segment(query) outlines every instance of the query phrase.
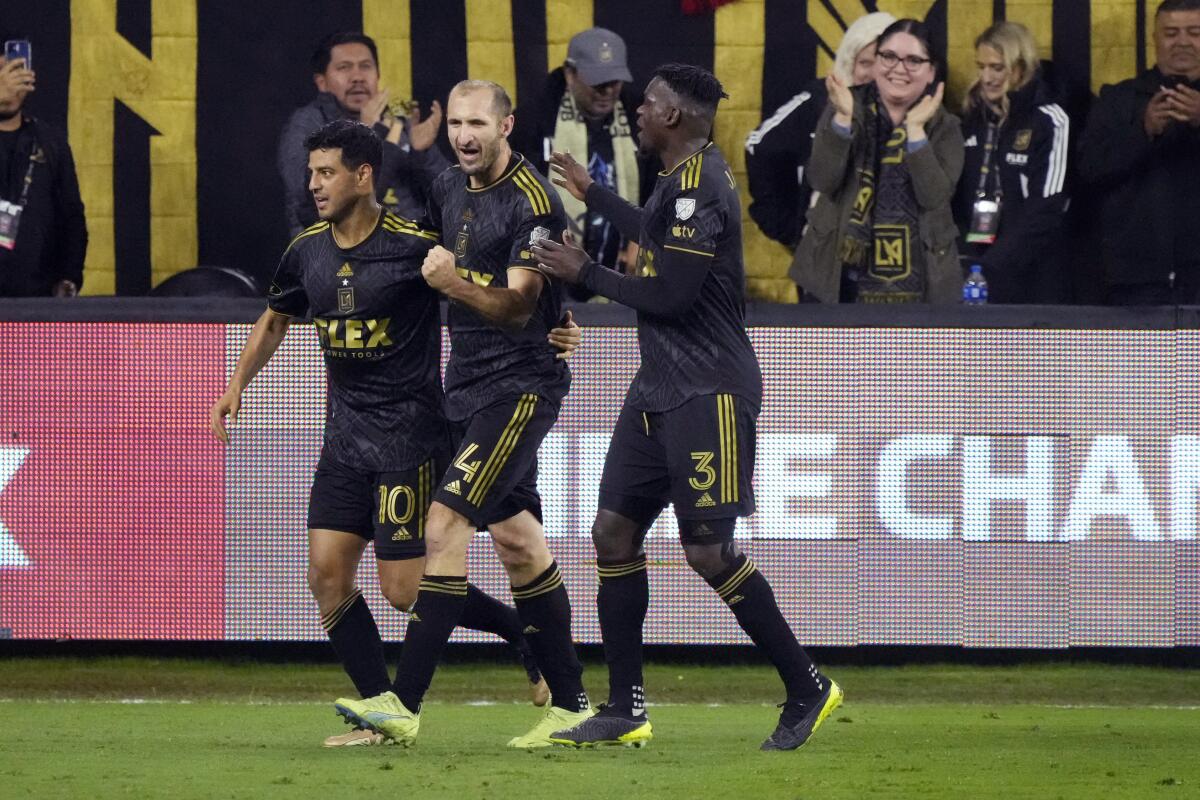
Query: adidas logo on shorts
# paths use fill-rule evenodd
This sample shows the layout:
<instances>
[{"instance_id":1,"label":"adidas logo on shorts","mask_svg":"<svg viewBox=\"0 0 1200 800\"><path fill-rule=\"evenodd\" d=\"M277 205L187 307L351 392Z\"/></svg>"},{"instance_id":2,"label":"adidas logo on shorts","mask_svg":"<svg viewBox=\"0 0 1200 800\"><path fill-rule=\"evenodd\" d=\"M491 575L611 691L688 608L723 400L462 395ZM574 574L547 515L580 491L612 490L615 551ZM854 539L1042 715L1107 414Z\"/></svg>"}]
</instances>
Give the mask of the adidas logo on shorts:
<instances>
[{"instance_id":1,"label":"adidas logo on shorts","mask_svg":"<svg viewBox=\"0 0 1200 800\"><path fill-rule=\"evenodd\" d=\"M457 479L444 486L444 490L456 495L461 495L461 486L460 481Z\"/></svg>"},{"instance_id":2,"label":"adidas logo on shorts","mask_svg":"<svg viewBox=\"0 0 1200 800\"><path fill-rule=\"evenodd\" d=\"M708 508L715 507L716 504L713 500L708 492L705 492L697 501L695 505L696 508Z\"/></svg>"},{"instance_id":3,"label":"adidas logo on shorts","mask_svg":"<svg viewBox=\"0 0 1200 800\"><path fill-rule=\"evenodd\" d=\"M412 537L405 527L402 526L392 534L391 541L410 541Z\"/></svg>"}]
</instances>

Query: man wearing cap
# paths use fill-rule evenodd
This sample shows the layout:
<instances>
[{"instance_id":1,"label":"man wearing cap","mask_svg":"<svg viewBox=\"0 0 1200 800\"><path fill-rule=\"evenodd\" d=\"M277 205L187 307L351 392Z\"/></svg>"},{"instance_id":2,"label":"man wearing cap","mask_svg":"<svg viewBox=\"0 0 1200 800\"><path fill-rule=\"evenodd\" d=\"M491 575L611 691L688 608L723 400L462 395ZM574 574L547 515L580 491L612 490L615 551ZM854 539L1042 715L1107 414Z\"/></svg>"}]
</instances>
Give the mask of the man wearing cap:
<instances>
[{"instance_id":1,"label":"man wearing cap","mask_svg":"<svg viewBox=\"0 0 1200 800\"><path fill-rule=\"evenodd\" d=\"M509 143L546 175L551 152L570 152L579 162L586 165L592 179L635 205L648 198L655 172L640 160L630 114L640 105L640 97L630 86L632 77L627 65L625 43L618 34L603 28L590 28L575 35L570 41L565 63L550 73L540 98L515 110L516 122ZM634 248L628 247L615 227L602 216L591 212L560 186L558 191L576 236L595 263L620 265L625 268L632 264ZM580 287L570 287L573 298L585 301L591 293ZM645 175L651 185L643 187Z\"/></svg>"}]
</instances>

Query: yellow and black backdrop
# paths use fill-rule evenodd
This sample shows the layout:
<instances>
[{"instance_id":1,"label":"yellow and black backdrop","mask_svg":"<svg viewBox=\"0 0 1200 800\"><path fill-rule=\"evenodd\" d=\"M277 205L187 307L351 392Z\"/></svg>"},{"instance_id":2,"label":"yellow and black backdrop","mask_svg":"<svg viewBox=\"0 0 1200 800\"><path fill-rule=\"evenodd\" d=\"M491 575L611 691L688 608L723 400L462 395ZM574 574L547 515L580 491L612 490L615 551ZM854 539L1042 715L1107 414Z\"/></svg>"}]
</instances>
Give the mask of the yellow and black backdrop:
<instances>
[{"instance_id":1,"label":"yellow and black backdrop","mask_svg":"<svg viewBox=\"0 0 1200 800\"><path fill-rule=\"evenodd\" d=\"M677 0L252 0L41 0L5 3L0 15L2 34L31 38L39 87L29 106L33 113L67 130L76 157L91 235L84 292L91 294L142 294L171 274L201 263L239 267L261 278L269 274L286 239L275 160L276 139L288 114L313 96L307 58L322 35L335 30L364 30L379 42L383 82L396 95L430 102L463 77L490 78L510 87L518 103L534 94L548 68L561 62L570 35L593 24L614 29L627 40L634 79L642 82L657 63L679 59L713 68L731 95L719 118L717 140L736 169L741 167L741 142L762 116L787 100L804 81L826 71L845 25L866 11L881 10L929 20L949 53L952 90L961 90L973 68L972 38L995 19L1019 20L1035 31L1040 45L1067 78L1090 89L1126 78L1153 61L1153 0L739 0L708 13L686 16ZM753 296L784 301L795 295L784 276L789 255L748 226L746 252Z\"/></svg>"}]
</instances>

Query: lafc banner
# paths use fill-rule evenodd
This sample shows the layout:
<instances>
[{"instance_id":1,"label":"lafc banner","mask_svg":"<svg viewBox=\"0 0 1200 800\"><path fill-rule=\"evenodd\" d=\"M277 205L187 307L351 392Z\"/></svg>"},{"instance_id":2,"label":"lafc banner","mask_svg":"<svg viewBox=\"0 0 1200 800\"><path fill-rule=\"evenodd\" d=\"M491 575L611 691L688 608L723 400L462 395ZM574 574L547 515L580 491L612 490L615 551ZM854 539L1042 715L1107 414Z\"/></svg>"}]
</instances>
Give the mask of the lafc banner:
<instances>
[{"instance_id":1,"label":"lafc banner","mask_svg":"<svg viewBox=\"0 0 1200 800\"><path fill-rule=\"evenodd\" d=\"M740 542L771 580L785 615L803 642L819 645L892 644L1022 647L1200 645L1200 384L1193 369L1200 347L1197 330L1087 331L825 328L757 328L750 331L767 379L754 465L758 512L738 526ZM223 449L209 434L207 409L232 371L249 325L0 324L0 635L22 638L324 639L306 583L305 505L321 443L325 398L316 328L295 325L276 356L246 392L231 445ZM589 535L604 458L621 397L639 362L632 328L588 328L585 346L572 361L575 381L558 423L538 454L545 526L575 606L575 635L597 643L595 556ZM716 596L686 567L670 511L652 529L647 544L653 602L645 630L655 643L745 643L743 635ZM471 547L471 580L505 598L509 585L485 537ZM381 597L369 562L360 581L388 638L400 639L403 621ZM31 347L52 350L54 359L31 358Z\"/></svg>"},{"instance_id":2,"label":"lafc banner","mask_svg":"<svg viewBox=\"0 0 1200 800\"><path fill-rule=\"evenodd\" d=\"M270 273L286 240L280 179L273 167L278 136L289 113L313 97L308 58L322 36L336 30L364 30L379 42L383 84L397 97L414 97L426 105L464 77L495 79L512 90L518 103L535 96L548 69L562 63L570 35L594 24L612 28L626 38L634 81L643 83L655 65L673 59L712 67L731 95L718 120L717 139L738 174L744 136L810 78L827 71L844 27L868 10L927 19L949 52L952 90L966 85L974 68L972 41L995 17L1026 23L1063 78L1085 90L1129 77L1154 58L1151 38L1154 3L1143 0L936 0L737 0L708 15L685 16L676 0L439 0L323 2L319 0L205 0L42 0L36 3L5 3L0 19L5 35L32 38L39 85L30 108L68 131L79 169L91 236L84 292L142 294L167 276L200 263L237 267L262 278ZM785 278L786 254L765 242L751 222L746 229L751 293L782 300L791 289Z\"/></svg>"}]
</instances>

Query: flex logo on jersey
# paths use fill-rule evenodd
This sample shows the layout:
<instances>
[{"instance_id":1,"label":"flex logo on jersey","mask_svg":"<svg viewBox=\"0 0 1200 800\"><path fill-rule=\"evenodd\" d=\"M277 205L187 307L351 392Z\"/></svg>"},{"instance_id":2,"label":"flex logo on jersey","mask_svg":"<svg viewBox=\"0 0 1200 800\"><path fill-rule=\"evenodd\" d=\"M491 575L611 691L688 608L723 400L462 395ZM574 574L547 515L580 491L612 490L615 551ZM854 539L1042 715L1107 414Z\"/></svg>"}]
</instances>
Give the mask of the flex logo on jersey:
<instances>
[{"instance_id":1,"label":"flex logo on jersey","mask_svg":"<svg viewBox=\"0 0 1200 800\"><path fill-rule=\"evenodd\" d=\"M365 319L328 320L320 318L313 318L323 350L359 350L390 346L394 344L387 333L391 318Z\"/></svg>"},{"instance_id":2,"label":"flex logo on jersey","mask_svg":"<svg viewBox=\"0 0 1200 800\"><path fill-rule=\"evenodd\" d=\"M495 276L488 273L482 273L456 266L456 272L460 278L470 281L476 285L483 287L489 286Z\"/></svg>"}]
</instances>

